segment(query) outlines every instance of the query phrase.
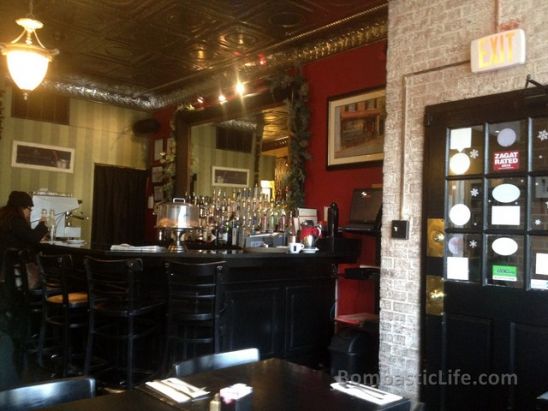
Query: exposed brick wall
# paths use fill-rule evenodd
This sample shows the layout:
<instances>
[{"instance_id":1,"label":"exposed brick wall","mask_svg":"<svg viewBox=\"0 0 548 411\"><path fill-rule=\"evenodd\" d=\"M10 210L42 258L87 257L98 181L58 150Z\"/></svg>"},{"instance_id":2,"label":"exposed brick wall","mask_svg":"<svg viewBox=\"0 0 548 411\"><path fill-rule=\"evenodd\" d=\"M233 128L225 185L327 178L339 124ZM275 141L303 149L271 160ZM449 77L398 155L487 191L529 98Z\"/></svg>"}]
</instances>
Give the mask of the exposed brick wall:
<instances>
[{"instance_id":1,"label":"exposed brick wall","mask_svg":"<svg viewBox=\"0 0 548 411\"><path fill-rule=\"evenodd\" d=\"M424 136L423 121L424 108L428 105L519 89L524 87L526 75L531 74L534 79L544 84L548 82L548 0L389 0L389 31L387 65L387 117L385 139L383 224L382 228L380 360L381 385L390 391L418 399L419 387L415 382L420 370L420 273L422 169ZM469 53L470 41L493 33L508 26L525 29L527 45L527 60L525 65L483 74L470 73ZM410 240L391 240L390 235L391 220L410 219Z\"/></svg>"}]
</instances>

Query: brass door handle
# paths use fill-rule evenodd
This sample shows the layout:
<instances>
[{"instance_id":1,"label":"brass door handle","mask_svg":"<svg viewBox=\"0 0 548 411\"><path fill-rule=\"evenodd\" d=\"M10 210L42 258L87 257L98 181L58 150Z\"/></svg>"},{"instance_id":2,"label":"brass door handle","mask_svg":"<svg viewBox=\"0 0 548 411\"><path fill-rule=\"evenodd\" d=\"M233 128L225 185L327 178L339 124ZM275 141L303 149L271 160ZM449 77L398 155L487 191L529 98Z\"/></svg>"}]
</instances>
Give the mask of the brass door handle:
<instances>
[{"instance_id":1,"label":"brass door handle","mask_svg":"<svg viewBox=\"0 0 548 411\"><path fill-rule=\"evenodd\" d=\"M445 239L445 234L442 232L438 231L434 231L432 234L432 240L435 242L439 243L443 243Z\"/></svg>"},{"instance_id":2,"label":"brass door handle","mask_svg":"<svg viewBox=\"0 0 548 411\"><path fill-rule=\"evenodd\" d=\"M440 302L444 300L445 294L442 289L436 289L431 291L430 291L428 295L430 300L434 302Z\"/></svg>"},{"instance_id":3,"label":"brass door handle","mask_svg":"<svg viewBox=\"0 0 548 411\"><path fill-rule=\"evenodd\" d=\"M425 309L427 314L439 316L443 315L445 293L444 288L443 278L440 276L427 275L426 280L425 299L426 305Z\"/></svg>"},{"instance_id":4,"label":"brass door handle","mask_svg":"<svg viewBox=\"0 0 548 411\"><path fill-rule=\"evenodd\" d=\"M434 257L443 257L444 249L445 234L444 229L444 219L437 219L433 218L427 220L427 256Z\"/></svg>"}]
</instances>

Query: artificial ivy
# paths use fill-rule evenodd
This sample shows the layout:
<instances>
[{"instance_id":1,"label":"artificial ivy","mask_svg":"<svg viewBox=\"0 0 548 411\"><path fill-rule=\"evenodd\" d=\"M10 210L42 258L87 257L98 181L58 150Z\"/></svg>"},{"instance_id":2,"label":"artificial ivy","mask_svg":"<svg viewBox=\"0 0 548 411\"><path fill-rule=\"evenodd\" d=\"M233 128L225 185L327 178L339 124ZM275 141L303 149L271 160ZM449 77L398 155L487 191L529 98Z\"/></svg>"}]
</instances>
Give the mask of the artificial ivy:
<instances>
[{"instance_id":1,"label":"artificial ivy","mask_svg":"<svg viewBox=\"0 0 548 411\"><path fill-rule=\"evenodd\" d=\"M308 107L308 84L300 70L296 70L294 74L286 72L279 73L271 77L271 90L274 94L278 90L288 90L289 94L285 101L288 111L288 126L290 134L289 139L289 151L288 162L289 168L286 179L287 195L286 201L290 209L304 206L304 184L306 176L305 166L305 162L311 158L308 148L310 139L309 124L310 111Z\"/></svg>"}]
</instances>

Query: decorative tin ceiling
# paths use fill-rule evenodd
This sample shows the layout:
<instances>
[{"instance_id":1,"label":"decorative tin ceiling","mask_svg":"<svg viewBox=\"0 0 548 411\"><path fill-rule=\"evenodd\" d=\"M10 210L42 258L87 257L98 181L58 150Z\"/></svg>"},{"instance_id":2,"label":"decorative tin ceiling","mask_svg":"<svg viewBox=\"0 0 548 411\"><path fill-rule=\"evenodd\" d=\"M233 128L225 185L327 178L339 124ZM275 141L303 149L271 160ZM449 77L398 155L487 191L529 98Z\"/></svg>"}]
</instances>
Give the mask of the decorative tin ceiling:
<instances>
[{"instance_id":1,"label":"decorative tin ceiling","mask_svg":"<svg viewBox=\"0 0 548 411\"><path fill-rule=\"evenodd\" d=\"M231 85L238 75L245 81L263 76L271 70L324 56L386 37L387 0L94 0L34 0L33 15L44 23L44 28L37 33L46 47L59 49L60 53L51 65L47 78L46 87L99 100L151 109L174 103L181 104L196 95ZM29 13L28 1L0 0L0 41L9 42L19 35L20 29L15 20ZM1 67L6 72L5 61Z\"/></svg>"}]
</instances>

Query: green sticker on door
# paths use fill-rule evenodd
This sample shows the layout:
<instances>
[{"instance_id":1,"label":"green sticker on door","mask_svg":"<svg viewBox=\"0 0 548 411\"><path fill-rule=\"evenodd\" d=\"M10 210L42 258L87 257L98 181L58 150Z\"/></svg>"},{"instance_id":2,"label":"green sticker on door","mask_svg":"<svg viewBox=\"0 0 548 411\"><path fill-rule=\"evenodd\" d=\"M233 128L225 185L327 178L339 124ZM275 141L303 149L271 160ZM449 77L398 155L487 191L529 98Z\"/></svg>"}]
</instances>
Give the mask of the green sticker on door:
<instances>
[{"instance_id":1,"label":"green sticker on door","mask_svg":"<svg viewBox=\"0 0 548 411\"><path fill-rule=\"evenodd\" d=\"M517 282L517 267L513 266L493 265L492 268L492 279L500 281L510 281Z\"/></svg>"}]
</instances>

